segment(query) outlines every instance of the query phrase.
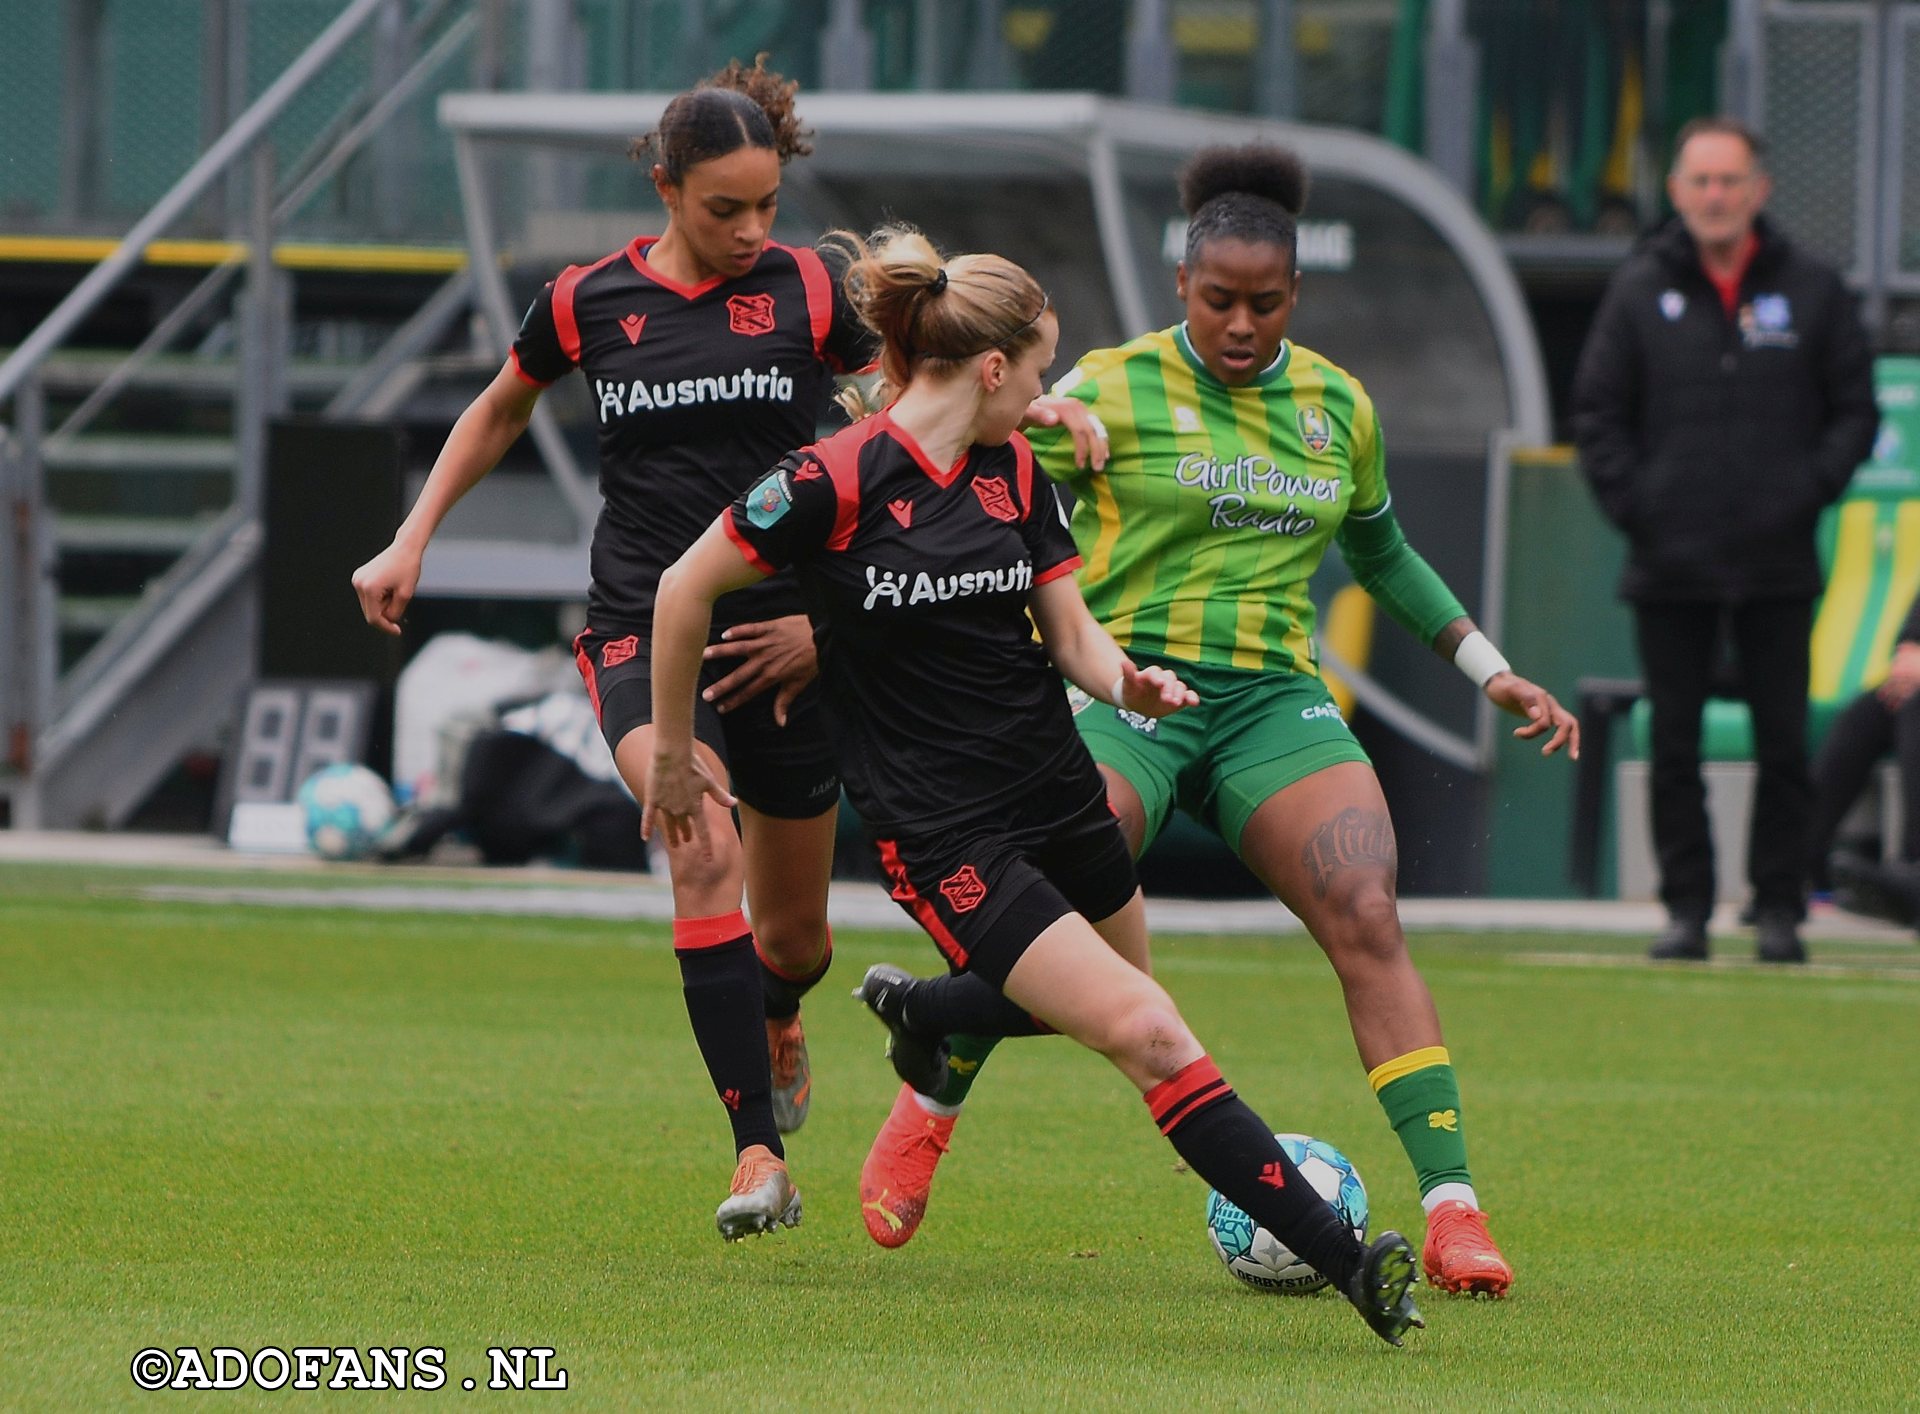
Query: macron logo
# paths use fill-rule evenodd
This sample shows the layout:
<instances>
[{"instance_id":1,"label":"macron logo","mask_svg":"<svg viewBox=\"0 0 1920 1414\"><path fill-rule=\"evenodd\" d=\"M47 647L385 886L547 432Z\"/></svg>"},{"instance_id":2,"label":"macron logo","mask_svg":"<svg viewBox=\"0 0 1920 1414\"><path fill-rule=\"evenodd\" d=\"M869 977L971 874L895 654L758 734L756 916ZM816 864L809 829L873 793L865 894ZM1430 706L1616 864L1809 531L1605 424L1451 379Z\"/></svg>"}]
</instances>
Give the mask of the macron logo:
<instances>
[{"instance_id":1,"label":"macron logo","mask_svg":"<svg viewBox=\"0 0 1920 1414\"><path fill-rule=\"evenodd\" d=\"M646 320L646 316L629 313L618 321L621 328L628 338L631 345L637 345L642 333Z\"/></svg>"},{"instance_id":2,"label":"macron logo","mask_svg":"<svg viewBox=\"0 0 1920 1414\"><path fill-rule=\"evenodd\" d=\"M1277 1162L1269 1162L1263 1168L1259 1176L1259 1182L1276 1189L1283 1189L1285 1185L1284 1171L1281 1164Z\"/></svg>"},{"instance_id":3,"label":"macron logo","mask_svg":"<svg viewBox=\"0 0 1920 1414\"><path fill-rule=\"evenodd\" d=\"M904 499L896 499L888 503L888 509L898 524L903 528L910 527L912 516L912 501Z\"/></svg>"}]
</instances>

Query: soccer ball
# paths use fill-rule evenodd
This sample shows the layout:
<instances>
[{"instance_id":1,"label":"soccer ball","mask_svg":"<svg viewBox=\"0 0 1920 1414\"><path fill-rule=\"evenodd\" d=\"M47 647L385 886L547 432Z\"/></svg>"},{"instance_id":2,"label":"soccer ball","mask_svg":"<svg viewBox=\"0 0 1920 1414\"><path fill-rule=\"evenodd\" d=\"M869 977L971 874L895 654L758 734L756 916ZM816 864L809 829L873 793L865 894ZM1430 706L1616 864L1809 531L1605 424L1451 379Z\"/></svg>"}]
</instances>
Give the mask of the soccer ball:
<instances>
[{"instance_id":1,"label":"soccer ball","mask_svg":"<svg viewBox=\"0 0 1920 1414\"><path fill-rule=\"evenodd\" d=\"M338 763L321 768L303 783L296 798L302 810L309 844L316 853L331 860L349 860L366 856L395 814L395 803L387 784L373 771L359 764Z\"/></svg>"},{"instance_id":2,"label":"soccer ball","mask_svg":"<svg viewBox=\"0 0 1920 1414\"><path fill-rule=\"evenodd\" d=\"M1327 1279L1297 1256L1242 1209L1216 1191L1209 1191L1207 1206L1207 1226L1212 1245L1226 1268L1242 1281L1261 1290L1307 1295L1327 1285ZM1368 1222L1368 1201L1365 1187L1353 1163L1329 1143L1297 1134L1275 1135L1291 1161L1353 1231L1357 1239L1364 1241Z\"/></svg>"}]
</instances>

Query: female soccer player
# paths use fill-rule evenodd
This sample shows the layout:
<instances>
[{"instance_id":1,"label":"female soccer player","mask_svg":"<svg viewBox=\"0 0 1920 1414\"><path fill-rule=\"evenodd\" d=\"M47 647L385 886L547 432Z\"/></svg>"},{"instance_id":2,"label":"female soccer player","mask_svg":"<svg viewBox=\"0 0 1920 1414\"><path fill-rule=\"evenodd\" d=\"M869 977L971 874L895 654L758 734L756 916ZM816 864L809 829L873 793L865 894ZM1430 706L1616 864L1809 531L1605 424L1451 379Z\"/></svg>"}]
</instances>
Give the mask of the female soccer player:
<instances>
[{"instance_id":1,"label":"female soccer player","mask_svg":"<svg viewBox=\"0 0 1920 1414\"><path fill-rule=\"evenodd\" d=\"M704 839L730 795L693 746L696 673L717 598L791 565L822 632L820 662L833 736L851 800L874 835L894 895L983 996L981 1008L1028 1016L1105 1054L1143 1093L1155 1120L1190 1166L1336 1283L1377 1333L1394 1344L1419 1318L1407 1293L1414 1271L1410 1246L1391 1232L1364 1249L1286 1158L1268 1126L1234 1095L1157 983L1122 955L1145 956L1144 913L1127 846L1106 806L1106 789L1072 722L1059 674L1114 705L1153 720L1196 700L1170 667L1136 668L1090 616L1072 575L1079 557L1018 428L1053 355L1058 328L1041 288L1016 264L988 254L943 261L919 233L893 228L850 264L846 288L867 323L883 337L883 372L900 397L888 410L789 457L736 501L661 580L654 625L654 751L642 811L680 849ZM860 992L905 1046L955 1030L956 1015L925 1013L892 988L899 974L874 968Z\"/></svg>"},{"instance_id":2,"label":"female soccer player","mask_svg":"<svg viewBox=\"0 0 1920 1414\"><path fill-rule=\"evenodd\" d=\"M1336 970L1368 1080L1414 1166L1429 1224L1422 1259L1430 1282L1449 1291L1504 1296L1513 1273L1491 1238L1468 1171L1460 1095L1433 1002L1408 953L1397 914L1395 836L1375 772L1323 686L1314 655L1308 582L1332 542L1375 601L1506 710L1527 719L1515 734L1578 753L1578 724L1545 690L1514 674L1434 572L1405 542L1390 509L1379 426L1369 396L1349 374L1285 337L1300 285L1294 250L1306 173L1293 153L1261 145L1202 150L1181 173L1181 196L1190 221L1176 288L1188 315L1182 324L1085 357L1054 389L1085 404L1110 432L1110 461L1080 469L1057 435L1036 436L1036 458L1077 493L1072 529L1086 563L1080 576L1092 612L1135 659L1176 670L1198 690L1200 708L1163 721L1098 702L1077 717L1134 853L1155 838L1176 803L1212 826L1319 941ZM904 1088L863 1169L862 1194L874 1240L896 1247L913 1235L958 1108L992 1040L961 1036L936 1099Z\"/></svg>"},{"instance_id":3,"label":"female soccer player","mask_svg":"<svg viewBox=\"0 0 1920 1414\"><path fill-rule=\"evenodd\" d=\"M668 104L656 133L635 143L635 156L652 155L652 182L668 214L665 228L589 265L568 267L535 298L503 369L460 418L393 544L353 575L367 621L395 634L416 588L426 544L451 506L492 468L525 427L542 390L579 367L597 410L603 507L593 538L587 628L575 642L576 658L623 778L638 797L653 750L649 650L657 579L731 500L781 454L815 437L833 373L870 363L870 339L818 252L770 241L784 162L810 150L793 109L795 86L764 68L764 56L749 69L738 62ZM710 850L669 843L675 946L694 1033L733 1130L738 1168L716 1223L728 1239L800 1221L801 1201L786 1172L781 1136L804 1121L812 1088L798 1005L831 959L825 904L840 787L817 707L811 631L790 576L729 596L718 608L704 701L693 726L702 762L739 795L739 837L716 805ZM745 652L750 662L722 680L722 656ZM741 908L743 885L754 919L750 930Z\"/></svg>"}]
</instances>

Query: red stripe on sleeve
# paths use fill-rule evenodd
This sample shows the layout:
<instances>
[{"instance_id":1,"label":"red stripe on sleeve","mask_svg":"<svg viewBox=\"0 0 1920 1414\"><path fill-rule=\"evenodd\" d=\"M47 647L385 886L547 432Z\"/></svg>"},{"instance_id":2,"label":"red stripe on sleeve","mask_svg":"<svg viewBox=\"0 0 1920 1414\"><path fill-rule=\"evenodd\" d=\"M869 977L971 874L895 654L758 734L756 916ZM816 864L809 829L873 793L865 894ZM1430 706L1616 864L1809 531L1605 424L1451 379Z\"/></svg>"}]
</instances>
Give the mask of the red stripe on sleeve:
<instances>
[{"instance_id":1,"label":"red stripe on sleeve","mask_svg":"<svg viewBox=\"0 0 1920 1414\"><path fill-rule=\"evenodd\" d=\"M581 339L578 327L575 303L577 287L583 279L624 254L624 249L603 257L589 266L568 266L555 281L552 299L552 306L556 332L563 352L577 366L581 357Z\"/></svg>"},{"instance_id":2,"label":"red stripe on sleeve","mask_svg":"<svg viewBox=\"0 0 1920 1414\"><path fill-rule=\"evenodd\" d=\"M833 481L837 503L836 515L832 531L824 545L828 550L845 551L857 527L860 507L859 456L866 443L881 431L887 419L872 415L807 450L810 454L817 457Z\"/></svg>"},{"instance_id":3,"label":"red stripe on sleeve","mask_svg":"<svg viewBox=\"0 0 1920 1414\"><path fill-rule=\"evenodd\" d=\"M895 841L881 839L876 841L883 869L892 884L891 897L905 906L955 967L965 968L968 958L967 950L946 926L928 900L919 893L912 883Z\"/></svg>"},{"instance_id":4,"label":"red stripe on sleeve","mask_svg":"<svg viewBox=\"0 0 1920 1414\"><path fill-rule=\"evenodd\" d=\"M1075 555L1036 575L1034 584L1040 585L1073 573L1083 565L1081 557Z\"/></svg>"},{"instance_id":5,"label":"red stripe on sleeve","mask_svg":"<svg viewBox=\"0 0 1920 1414\"><path fill-rule=\"evenodd\" d=\"M534 388L543 390L551 385L550 381L536 378L523 367L516 348L509 348L509 361L514 373L525 383Z\"/></svg>"},{"instance_id":6,"label":"red stripe on sleeve","mask_svg":"<svg viewBox=\"0 0 1920 1414\"><path fill-rule=\"evenodd\" d=\"M584 643L591 631L590 627L580 633L573 642L577 666L585 683L597 723L602 720L601 702L594 665Z\"/></svg>"},{"instance_id":7,"label":"red stripe on sleeve","mask_svg":"<svg viewBox=\"0 0 1920 1414\"><path fill-rule=\"evenodd\" d=\"M674 947L676 951L693 951L719 946L751 935L751 930L742 910L736 908L729 913L699 918L673 918Z\"/></svg>"},{"instance_id":8,"label":"red stripe on sleeve","mask_svg":"<svg viewBox=\"0 0 1920 1414\"><path fill-rule=\"evenodd\" d=\"M809 247L780 247L792 254L801 277L809 313L815 357L827 362L825 346L831 331L833 316L832 281L824 262L817 252Z\"/></svg>"},{"instance_id":9,"label":"red stripe on sleeve","mask_svg":"<svg viewBox=\"0 0 1920 1414\"><path fill-rule=\"evenodd\" d=\"M719 519L721 527L726 536L740 551L750 565L768 575L774 574L776 570L740 531L734 518L733 507L729 506L721 514Z\"/></svg>"}]
</instances>

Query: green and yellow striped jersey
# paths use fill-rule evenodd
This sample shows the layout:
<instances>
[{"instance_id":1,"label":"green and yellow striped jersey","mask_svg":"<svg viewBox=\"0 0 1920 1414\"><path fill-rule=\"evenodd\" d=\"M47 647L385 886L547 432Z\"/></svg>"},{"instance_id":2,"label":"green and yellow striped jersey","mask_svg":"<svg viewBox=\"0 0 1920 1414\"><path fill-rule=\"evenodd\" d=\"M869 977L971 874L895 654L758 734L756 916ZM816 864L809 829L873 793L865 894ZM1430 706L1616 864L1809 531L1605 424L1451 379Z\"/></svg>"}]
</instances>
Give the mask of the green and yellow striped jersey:
<instances>
[{"instance_id":1,"label":"green and yellow striped jersey","mask_svg":"<svg viewBox=\"0 0 1920 1414\"><path fill-rule=\"evenodd\" d=\"M1122 646L1219 666L1319 673L1312 643L1315 615L1307 584L1344 519L1380 513L1388 504L1381 436L1371 400L1357 380L1314 352L1287 342L1269 367L1245 387L1227 387L1206 370L1189 343L1184 324L1086 355L1053 389L1087 403L1109 430L1110 460L1099 475L1074 467L1071 440L1058 429L1035 430L1030 439L1044 469L1076 492L1072 529L1084 562L1079 579L1090 608Z\"/></svg>"}]
</instances>

